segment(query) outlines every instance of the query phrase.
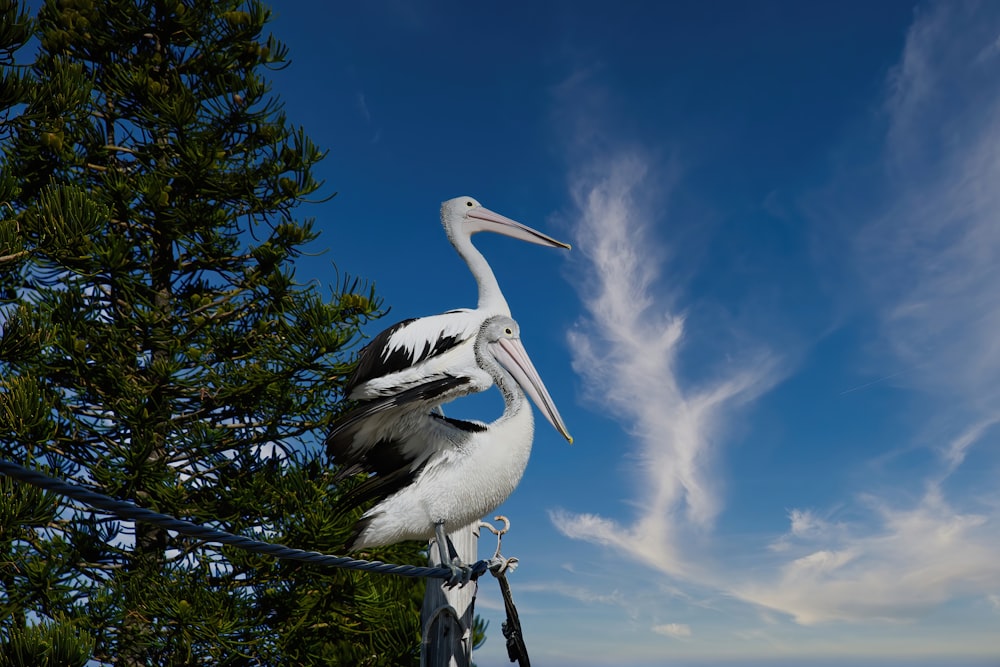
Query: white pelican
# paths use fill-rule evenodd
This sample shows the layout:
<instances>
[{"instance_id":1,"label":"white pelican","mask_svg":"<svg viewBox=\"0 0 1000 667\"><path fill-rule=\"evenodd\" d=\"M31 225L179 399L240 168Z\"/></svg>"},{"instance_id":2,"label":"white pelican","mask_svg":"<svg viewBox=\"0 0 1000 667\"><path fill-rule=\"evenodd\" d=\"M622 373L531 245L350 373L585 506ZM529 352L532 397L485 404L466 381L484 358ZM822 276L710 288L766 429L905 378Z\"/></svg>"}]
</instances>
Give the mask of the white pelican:
<instances>
[{"instance_id":1,"label":"white pelican","mask_svg":"<svg viewBox=\"0 0 1000 667\"><path fill-rule=\"evenodd\" d=\"M344 387L348 399L355 400L368 400L395 395L449 374L455 375L463 369L470 370L475 374L471 382L442 397L441 403L462 394L484 391L493 383L485 372L477 371L472 349L474 340L483 322L493 315L510 316L510 310L492 270L484 257L471 242L472 233L489 231L537 244L568 249L570 246L522 224L487 209L471 197L459 197L444 202L441 207L441 220L450 241L460 256L465 260L477 282L479 295L477 308L452 310L435 316L404 320L383 331L360 351L358 366Z\"/></svg>"},{"instance_id":2,"label":"white pelican","mask_svg":"<svg viewBox=\"0 0 1000 667\"><path fill-rule=\"evenodd\" d=\"M533 440L533 414L524 394L530 396L545 417L572 444L572 438L520 340L519 327L509 316L491 316L481 325L473 345L476 364L500 389L506 406L503 415L491 423L451 419L431 411L451 385L469 382L465 376L449 376L412 387L399 395L363 402L340 418L327 438L328 449L340 466L337 481L363 471L371 476L343 496L339 506L347 509L377 498L379 502L363 514L347 547L352 551L410 540L437 539L443 563L452 563L456 572L463 566L448 556L446 533L471 523L494 511L513 491L525 471Z\"/></svg>"}]
</instances>

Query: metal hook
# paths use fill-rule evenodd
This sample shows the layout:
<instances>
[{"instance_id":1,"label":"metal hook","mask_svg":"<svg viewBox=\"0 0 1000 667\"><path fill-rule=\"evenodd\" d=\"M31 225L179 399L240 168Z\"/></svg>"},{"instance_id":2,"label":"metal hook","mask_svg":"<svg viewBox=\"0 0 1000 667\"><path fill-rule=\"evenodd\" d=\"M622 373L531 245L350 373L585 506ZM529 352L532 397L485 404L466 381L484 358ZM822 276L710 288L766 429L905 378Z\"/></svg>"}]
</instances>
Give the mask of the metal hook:
<instances>
[{"instance_id":1,"label":"metal hook","mask_svg":"<svg viewBox=\"0 0 1000 667\"><path fill-rule=\"evenodd\" d=\"M503 515L496 515L493 520L503 522L504 526L501 530L495 527L490 523L485 521L480 521L479 526L487 528L491 532L499 537L509 531L511 523L507 517Z\"/></svg>"},{"instance_id":2,"label":"metal hook","mask_svg":"<svg viewBox=\"0 0 1000 667\"><path fill-rule=\"evenodd\" d=\"M478 526L485 528L497 536L497 546L494 554L490 561L490 569L495 576L515 569L518 563L517 557L506 558L501 555L501 550L502 536L509 531L511 523L509 519L503 515L498 515L494 517L494 521L501 521L503 524L503 528L497 528L489 522L481 521Z\"/></svg>"}]
</instances>

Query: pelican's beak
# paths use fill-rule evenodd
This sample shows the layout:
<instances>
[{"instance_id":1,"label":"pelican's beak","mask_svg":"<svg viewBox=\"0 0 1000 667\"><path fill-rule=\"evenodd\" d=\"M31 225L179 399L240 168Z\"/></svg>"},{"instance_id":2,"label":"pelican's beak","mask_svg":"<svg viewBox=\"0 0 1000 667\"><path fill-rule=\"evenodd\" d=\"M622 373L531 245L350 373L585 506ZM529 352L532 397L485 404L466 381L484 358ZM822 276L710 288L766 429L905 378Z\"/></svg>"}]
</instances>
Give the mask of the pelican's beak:
<instances>
[{"instance_id":1,"label":"pelican's beak","mask_svg":"<svg viewBox=\"0 0 1000 667\"><path fill-rule=\"evenodd\" d=\"M570 249L570 245L554 239L536 230L481 206L477 206L466 213L466 217L474 221L470 233L482 231L489 231L536 244L559 248Z\"/></svg>"},{"instance_id":2,"label":"pelican's beak","mask_svg":"<svg viewBox=\"0 0 1000 667\"><path fill-rule=\"evenodd\" d=\"M491 344L492 350L499 363L510 373L547 419L566 440L572 445L573 441L553 401L521 342L515 339L503 338Z\"/></svg>"}]
</instances>

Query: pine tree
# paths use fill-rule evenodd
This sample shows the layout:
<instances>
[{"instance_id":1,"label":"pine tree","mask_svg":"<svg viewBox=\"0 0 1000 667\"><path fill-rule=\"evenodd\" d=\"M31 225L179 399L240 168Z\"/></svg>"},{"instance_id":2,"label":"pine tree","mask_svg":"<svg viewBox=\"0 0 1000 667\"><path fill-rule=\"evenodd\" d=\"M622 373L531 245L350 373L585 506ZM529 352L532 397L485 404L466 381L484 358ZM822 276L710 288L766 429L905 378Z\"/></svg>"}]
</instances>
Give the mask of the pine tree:
<instances>
[{"instance_id":1,"label":"pine tree","mask_svg":"<svg viewBox=\"0 0 1000 667\"><path fill-rule=\"evenodd\" d=\"M294 262L318 236L312 221L293 217L300 204L323 194L312 169L325 155L302 130L290 126L264 75L287 64L287 48L264 32L270 11L254 0L48 0L33 18L17 2L0 2L0 455L160 512L306 549L333 552L342 547L352 517L338 517L330 468L313 445L336 415L338 394L360 326L383 311L373 289L350 279L338 280L328 295L295 279ZM120 665L396 665L416 661L422 581L292 564L178 537L158 527L124 521L0 477L0 651L23 664L83 664L89 659ZM419 563L421 545L405 544L378 553L384 560Z\"/></svg>"}]
</instances>

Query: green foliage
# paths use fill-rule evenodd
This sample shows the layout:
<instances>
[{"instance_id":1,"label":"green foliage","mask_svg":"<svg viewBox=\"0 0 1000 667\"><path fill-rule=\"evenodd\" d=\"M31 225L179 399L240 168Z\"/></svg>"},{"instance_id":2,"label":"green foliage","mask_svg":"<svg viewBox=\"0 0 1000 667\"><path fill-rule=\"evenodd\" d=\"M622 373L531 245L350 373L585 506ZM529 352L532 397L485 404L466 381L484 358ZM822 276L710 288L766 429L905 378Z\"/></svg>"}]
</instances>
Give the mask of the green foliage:
<instances>
[{"instance_id":1,"label":"green foliage","mask_svg":"<svg viewBox=\"0 0 1000 667\"><path fill-rule=\"evenodd\" d=\"M0 2L0 455L87 484L154 510L313 551L341 552L353 516L335 511L338 491L313 444L337 413L340 387L351 367L346 353L364 323L382 312L373 289L346 278L328 294L296 280L293 263L318 236L311 221L294 217L298 206L321 190L312 169L325 155L302 130L289 125L263 74L286 65L287 48L263 31L271 12L253 0L50 0L31 18L18 3ZM177 537L157 527L131 524L0 477L0 651L18 664L76 665L88 660L125 665L398 665L417 661L422 582L285 563ZM399 562L421 562L419 544L386 548L378 557Z\"/></svg>"},{"instance_id":2,"label":"green foliage","mask_svg":"<svg viewBox=\"0 0 1000 667\"><path fill-rule=\"evenodd\" d=\"M80 633L70 624L45 623L11 631L8 637L0 638L0 667L85 667L93 648L93 639L87 633Z\"/></svg>"}]
</instances>

